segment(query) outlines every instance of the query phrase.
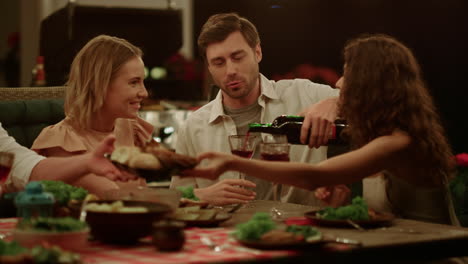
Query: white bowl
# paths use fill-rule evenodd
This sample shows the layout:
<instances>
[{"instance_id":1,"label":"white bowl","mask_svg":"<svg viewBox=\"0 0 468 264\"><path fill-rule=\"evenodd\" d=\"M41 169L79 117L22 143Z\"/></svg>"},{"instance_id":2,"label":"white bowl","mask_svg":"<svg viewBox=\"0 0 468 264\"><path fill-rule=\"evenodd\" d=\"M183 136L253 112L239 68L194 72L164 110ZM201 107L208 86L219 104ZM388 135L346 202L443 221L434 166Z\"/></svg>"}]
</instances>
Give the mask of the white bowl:
<instances>
[{"instance_id":1,"label":"white bowl","mask_svg":"<svg viewBox=\"0 0 468 264\"><path fill-rule=\"evenodd\" d=\"M13 239L20 243L22 246L30 248L39 245L47 244L60 246L62 249L72 251L78 251L86 249L88 245L89 227L80 231L58 232L45 231L27 230L15 229L13 233Z\"/></svg>"}]
</instances>

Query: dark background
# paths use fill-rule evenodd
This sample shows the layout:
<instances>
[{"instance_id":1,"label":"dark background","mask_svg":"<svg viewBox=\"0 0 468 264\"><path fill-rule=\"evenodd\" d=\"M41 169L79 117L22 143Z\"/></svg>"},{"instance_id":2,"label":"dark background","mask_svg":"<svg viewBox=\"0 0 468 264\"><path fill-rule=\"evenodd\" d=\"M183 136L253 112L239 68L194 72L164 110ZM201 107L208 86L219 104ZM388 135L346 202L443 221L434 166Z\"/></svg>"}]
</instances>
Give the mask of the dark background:
<instances>
[{"instance_id":1,"label":"dark background","mask_svg":"<svg viewBox=\"0 0 468 264\"><path fill-rule=\"evenodd\" d=\"M342 49L346 41L363 33L383 33L391 35L402 41L412 49L420 63L427 83L434 98L455 153L468 152L468 89L465 79L468 75L467 65L468 0L446 0L442 1L430 0L295 0L243 0L229 1L207 0L194 0L194 27L195 39L194 48L197 52L196 39L203 24L210 15L221 12L236 12L242 16L246 17L256 25L262 42L263 59L259 70L270 79L275 74L284 74L299 64L306 63L318 66L331 68L340 74L342 73Z\"/></svg>"},{"instance_id":2,"label":"dark background","mask_svg":"<svg viewBox=\"0 0 468 264\"><path fill-rule=\"evenodd\" d=\"M306 64L332 69L340 75L342 71L342 49L346 41L364 33L385 33L396 37L412 49L420 63L426 80L440 113L450 141L455 153L468 152L468 120L466 116L468 103L468 88L465 81L467 75L468 23L466 14L468 10L468 1L464 0L270 0L242 0L230 1L208 0L193 0L193 20L195 61L200 64L196 41L202 26L210 15L222 12L236 12L252 21L257 26L262 43L263 57L260 68L261 72L269 78L291 72L297 65ZM181 14L176 10L153 10L75 6L72 17L68 7L56 12L41 24L41 54L45 56L48 85L64 85L72 59L76 53L90 38L103 33L121 37L142 48L145 53L144 60L148 67L159 66L180 49L182 41ZM202 87L209 87L209 82L202 86L203 80L168 80L147 81L147 87L156 99L185 100L200 100L206 98L207 91Z\"/></svg>"}]
</instances>

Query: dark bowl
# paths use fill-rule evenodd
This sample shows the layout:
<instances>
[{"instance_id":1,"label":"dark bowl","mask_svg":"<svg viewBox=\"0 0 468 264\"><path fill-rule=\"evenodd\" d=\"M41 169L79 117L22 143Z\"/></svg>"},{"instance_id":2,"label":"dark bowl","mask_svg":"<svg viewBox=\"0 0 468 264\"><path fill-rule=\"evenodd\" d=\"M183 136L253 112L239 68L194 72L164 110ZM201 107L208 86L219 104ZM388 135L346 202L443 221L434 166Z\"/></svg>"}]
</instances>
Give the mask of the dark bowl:
<instances>
[{"instance_id":1,"label":"dark bowl","mask_svg":"<svg viewBox=\"0 0 468 264\"><path fill-rule=\"evenodd\" d=\"M147 182L158 181L170 181L173 175L175 175L181 170L177 169L165 169L163 168L155 170L153 169L144 169L132 168L124 164L119 163L115 161L111 161L118 169L129 172L130 173L138 176L145 179Z\"/></svg>"},{"instance_id":2,"label":"dark bowl","mask_svg":"<svg viewBox=\"0 0 468 264\"><path fill-rule=\"evenodd\" d=\"M148 212L140 213L103 212L93 211L87 211L86 220L90 227L92 237L103 242L115 244L132 244L137 243L140 238L151 235L153 222L164 218L171 212L171 208L168 205L159 203L143 201L136 201L124 200L123 203L125 207L144 207L148 209ZM94 203L106 203L110 204L116 201L113 200L102 200L98 201L89 202L89 204Z\"/></svg>"}]
</instances>

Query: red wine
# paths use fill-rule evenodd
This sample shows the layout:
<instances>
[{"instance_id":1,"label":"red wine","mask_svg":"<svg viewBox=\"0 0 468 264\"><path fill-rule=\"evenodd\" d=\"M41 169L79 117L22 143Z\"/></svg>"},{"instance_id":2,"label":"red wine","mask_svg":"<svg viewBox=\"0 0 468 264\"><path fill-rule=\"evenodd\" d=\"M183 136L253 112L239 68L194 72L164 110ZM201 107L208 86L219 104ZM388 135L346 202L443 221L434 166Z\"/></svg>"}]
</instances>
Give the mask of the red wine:
<instances>
[{"instance_id":1,"label":"red wine","mask_svg":"<svg viewBox=\"0 0 468 264\"><path fill-rule=\"evenodd\" d=\"M257 132L275 134L281 134L286 135L289 143L294 144L302 144L300 141L301 130L304 119L304 117L300 116L291 116L283 115L276 118L272 123L268 123L264 124L256 123L249 124L249 132ZM348 126L344 120L336 120L334 123L333 129L330 134L330 137L326 145L343 145L348 143L345 139L341 137L341 132Z\"/></svg>"},{"instance_id":2,"label":"red wine","mask_svg":"<svg viewBox=\"0 0 468 264\"><path fill-rule=\"evenodd\" d=\"M252 150L232 150L231 152L232 154L246 158L250 158L252 156L253 152Z\"/></svg>"},{"instance_id":3,"label":"red wine","mask_svg":"<svg viewBox=\"0 0 468 264\"><path fill-rule=\"evenodd\" d=\"M287 153L277 153L273 154L269 153L261 153L261 157L263 160L274 161L289 161L289 154Z\"/></svg>"},{"instance_id":4,"label":"red wine","mask_svg":"<svg viewBox=\"0 0 468 264\"><path fill-rule=\"evenodd\" d=\"M12 167L8 166L0 165L0 183L5 181L10 172L11 168Z\"/></svg>"}]
</instances>

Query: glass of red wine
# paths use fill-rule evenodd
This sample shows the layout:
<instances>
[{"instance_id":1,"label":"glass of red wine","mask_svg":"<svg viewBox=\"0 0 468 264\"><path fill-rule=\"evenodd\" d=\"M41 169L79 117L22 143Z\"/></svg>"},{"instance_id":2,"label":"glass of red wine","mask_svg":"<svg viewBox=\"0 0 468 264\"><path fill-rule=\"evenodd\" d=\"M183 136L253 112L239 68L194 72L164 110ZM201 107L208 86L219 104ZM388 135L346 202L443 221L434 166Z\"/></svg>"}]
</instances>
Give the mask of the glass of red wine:
<instances>
[{"instance_id":1,"label":"glass of red wine","mask_svg":"<svg viewBox=\"0 0 468 264\"><path fill-rule=\"evenodd\" d=\"M271 161L290 161L289 154L290 148L290 144L284 142L280 143L270 142L264 142L260 144L260 154L262 160ZM273 200L279 202L281 195L281 191L280 184L272 181ZM283 211L279 209L274 206L270 211L271 216L275 220L282 220Z\"/></svg>"},{"instance_id":2,"label":"glass of red wine","mask_svg":"<svg viewBox=\"0 0 468 264\"><path fill-rule=\"evenodd\" d=\"M252 157L258 140L259 139L257 135L252 135L249 134L245 135L232 135L228 136L229 143L231 151L232 154L249 159ZM244 179L244 175L241 173L239 173L239 177L240 179Z\"/></svg>"},{"instance_id":3,"label":"glass of red wine","mask_svg":"<svg viewBox=\"0 0 468 264\"><path fill-rule=\"evenodd\" d=\"M0 194L1 196L4 187L4 183L5 183L10 173L11 169L13 165L14 158L14 154L13 153L5 152L0 152Z\"/></svg>"}]
</instances>

